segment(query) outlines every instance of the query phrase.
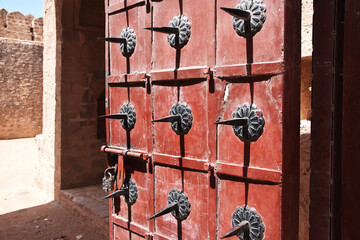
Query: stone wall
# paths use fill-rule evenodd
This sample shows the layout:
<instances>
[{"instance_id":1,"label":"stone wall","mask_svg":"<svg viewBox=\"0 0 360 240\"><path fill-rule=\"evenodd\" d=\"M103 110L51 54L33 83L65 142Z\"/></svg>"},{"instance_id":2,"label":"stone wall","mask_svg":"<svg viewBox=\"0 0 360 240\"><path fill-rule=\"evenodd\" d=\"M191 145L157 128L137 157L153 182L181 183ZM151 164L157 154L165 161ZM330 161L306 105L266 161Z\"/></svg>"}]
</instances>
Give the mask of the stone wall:
<instances>
[{"instance_id":1,"label":"stone wall","mask_svg":"<svg viewBox=\"0 0 360 240\"><path fill-rule=\"evenodd\" d=\"M42 78L43 51L42 36L42 18L35 18L30 15L24 15L18 12L12 12L8 13L5 9L0 9L0 108L0 120L2 123L0 126L0 139L8 139L34 137L42 131Z\"/></svg>"},{"instance_id":2,"label":"stone wall","mask_svg":"<svg viewBox=\"0 0 360 240\"><path fill-rule=\"evenodd\" d=\"M30 14L24 15L19 12L12 12L8 13L5 9L0 9L0 37L4 37L17 39L26 40L43 41L43 18L35 18Z\"/></svg>"},{"instance_id":3,"label":"stone wall","mask_svg":"<svg viewBox=\"0 0 360 240\"><path fill-rule=\"evenodd\" d=\"M35 42L4 38L0 38L0 123L0 139L8 139L34 137L42 131L42 66L43 44L40 42Z\"/></svg>"}]
</instances>

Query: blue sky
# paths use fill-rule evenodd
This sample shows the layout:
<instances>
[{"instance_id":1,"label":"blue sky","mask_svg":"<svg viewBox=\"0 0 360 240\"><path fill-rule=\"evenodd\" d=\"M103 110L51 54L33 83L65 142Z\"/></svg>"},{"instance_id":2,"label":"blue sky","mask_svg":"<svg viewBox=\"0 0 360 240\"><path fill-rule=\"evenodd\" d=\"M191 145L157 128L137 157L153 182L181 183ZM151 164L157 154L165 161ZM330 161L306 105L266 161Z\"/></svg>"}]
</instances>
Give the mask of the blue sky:
<instances>
[{"instance_id":1,"label":"blue sky","mask_svg":"<svg viewBox=\"0 0 360 240\"><path fill-rule=\"evenodd\" d=\"M25 15L27 14L31 14L32 15L36 18L37 17L43 17L43 0L0 0L0 9L4 8L9 12L18 11Z\"/></svg>"}]
</instances>

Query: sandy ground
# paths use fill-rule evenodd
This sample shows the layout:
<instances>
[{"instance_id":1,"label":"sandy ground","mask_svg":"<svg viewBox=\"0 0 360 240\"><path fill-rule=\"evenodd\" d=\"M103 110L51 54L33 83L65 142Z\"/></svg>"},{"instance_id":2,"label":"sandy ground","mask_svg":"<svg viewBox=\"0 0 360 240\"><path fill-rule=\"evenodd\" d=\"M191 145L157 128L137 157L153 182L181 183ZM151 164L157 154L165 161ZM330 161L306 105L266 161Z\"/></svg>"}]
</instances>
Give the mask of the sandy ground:
<instances>
[{"instance_id":1,"label":"sandy ground","mask_svg":"<svg viewBox=\"0 0 360 240\"><path fill-rule=\"evenodd\" d=\"M24 138L26 139L4 140L0 140L0 214L4 214L10 212L47 203L53 200L35 186L35 162L37 158L37 146L34 138Z\"/></svg>"},{"instance_id":2,"label":"sandy ground","mask_svg":"<svg viewBox=\"0 0 360 240\"><path fill-rule=\"evenodd\" d=\"M107 232L102 231L89 226L85 219L75 216L36 187L34 175L34 168L37 157L37 146L34 138L27 139L5 140L0 140L0 240L49 240L72 239L77 240L81 239L88 240L97 240L108 239Z\"/></svg>"}]
</instances>

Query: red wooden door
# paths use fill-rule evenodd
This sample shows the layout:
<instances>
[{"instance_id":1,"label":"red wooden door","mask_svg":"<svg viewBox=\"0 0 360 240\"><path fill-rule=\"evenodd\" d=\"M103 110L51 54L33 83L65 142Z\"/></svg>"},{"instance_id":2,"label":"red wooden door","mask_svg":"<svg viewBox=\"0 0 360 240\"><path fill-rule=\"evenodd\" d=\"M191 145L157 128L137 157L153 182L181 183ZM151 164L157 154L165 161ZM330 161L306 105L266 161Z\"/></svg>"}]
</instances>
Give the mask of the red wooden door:
<instances>
[{"instance_id":1,"label":"red wooden door","mask_svg":"<svg viewBox=\"0 0 360 240\"><path fill-rule=\"evenodd\" d=\"M109 166L116 168L110 195L110 239L218 239L222 237L246 239L297 239L298 176L299 56L299 5L298 1L252 0L196 1L184 0L144 1L106 0L107 36L106 61L107 71L106 92L107 108L107 146L102 149L109 154Z\"/></svg>"}]
</instances>

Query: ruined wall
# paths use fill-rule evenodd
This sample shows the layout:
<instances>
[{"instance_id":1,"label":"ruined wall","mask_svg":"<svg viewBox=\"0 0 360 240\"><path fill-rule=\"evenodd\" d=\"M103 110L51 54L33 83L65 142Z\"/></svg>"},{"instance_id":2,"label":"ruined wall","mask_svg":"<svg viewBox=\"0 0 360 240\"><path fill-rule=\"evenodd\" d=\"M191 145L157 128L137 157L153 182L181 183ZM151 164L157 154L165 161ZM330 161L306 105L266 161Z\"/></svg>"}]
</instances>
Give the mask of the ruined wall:
<instances>
[{"instance_id":1,"label":"ruined wall","mask_svg":"<svg viewBox=\"0 0 360 240\"><path fill-rule=\"evenodd\" d=\"M30 14L24 15L19 12L8 12L4 9L0 9L0 37L12 38L17 39L25 40L42 41L43 39L43 18L35 18Z\"/></svg>"},{"instance_id":2,"label":"ruined wall","mask_svg":"<svg viewBox=\"0 0 360 240\"><path fill-rule=\"evenodd\" d=\"M7 13L5 9L0 9L0 123L0 139L11 139L18 138L33 137L42 132L42 72L43 46L42 42L36 41L32 41L32 39L42 40L42 18L35 19L30 15L25 16L18 12ZM31 31L36 24L36 33Z\"/></svg>"}]
</instances>

